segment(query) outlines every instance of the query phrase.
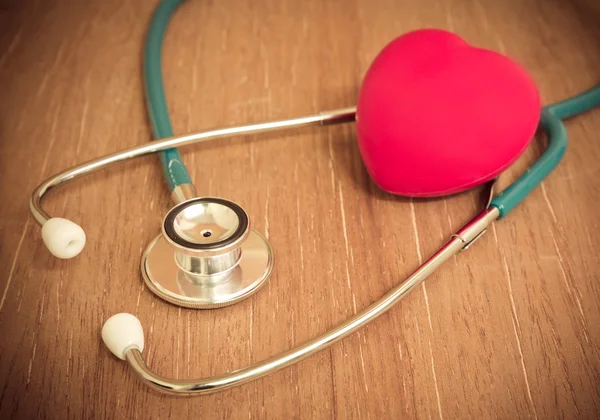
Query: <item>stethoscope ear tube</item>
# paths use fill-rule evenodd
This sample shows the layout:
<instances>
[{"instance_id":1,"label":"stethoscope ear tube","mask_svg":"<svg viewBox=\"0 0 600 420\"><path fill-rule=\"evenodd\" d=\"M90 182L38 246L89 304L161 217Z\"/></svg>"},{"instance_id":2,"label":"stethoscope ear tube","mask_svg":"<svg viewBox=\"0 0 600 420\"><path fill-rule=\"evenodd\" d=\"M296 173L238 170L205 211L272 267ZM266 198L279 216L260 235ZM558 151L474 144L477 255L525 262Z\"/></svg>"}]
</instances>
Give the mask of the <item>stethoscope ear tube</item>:
<instances>
[{"instance_id":1,"label":"stethoscope ear tube","mask_svg":"<svg viewBox=\"0 0 600 420\"><path fill-rule=\"evenodd\" d=\"M45 228L49 233L43 236L44 242L53 255L62 258L72 258L81 252L85 243L85 234L82 228L73 222L60 217L53 218L43 209L42 202L43 197L51 190L68 182L131 159L176 148L223 138L242 135L259 134L286 129L345 123L354 121L355 113L355 107L349 107L291 119L279 120L253 124L241 125L204 131L181 136L174 136L97 158L83 163L55 174L38 185L30 197L29 205L31 214L44 231L44 226L52 219L57 219L48 226L60 227L56 229ZM81 246L75 249L78 252L68 252L59 244L70 244L72 240L76 240ZM79 232L76 236L73 232Z\"/></svg>"},{"instance_id":2,"label":"stethoscope ear tube","mask_svg":"<svg viewBox=\"0 0 600 420\"><path fill-rule=\"evenodd\" d=\"M310 341L279 355L258 363L228 373L206 378L183 380L165 378L152 371L145 362L138 346L132 346L126 338L131 322L123 323L123 330L115 329L116 322L109 318L110 328L105 329L115 335L103 333L103 340L116 356L127 361L139 377L148 385L162 392L183 395L198 395L216 392L254 380L298 362L328 347L358 330L388 311L446 261L481 237L488 227L499 215L497 208L491 207L484 210L451 237L449 241L411 274L406 280L391 290L375 303L326 333ZM131 314L118 314L114 316L131 318ZM143 335L136 328L135 337ZM120 347L114 343L122 343Z\"/></svg>"}]
</instances>

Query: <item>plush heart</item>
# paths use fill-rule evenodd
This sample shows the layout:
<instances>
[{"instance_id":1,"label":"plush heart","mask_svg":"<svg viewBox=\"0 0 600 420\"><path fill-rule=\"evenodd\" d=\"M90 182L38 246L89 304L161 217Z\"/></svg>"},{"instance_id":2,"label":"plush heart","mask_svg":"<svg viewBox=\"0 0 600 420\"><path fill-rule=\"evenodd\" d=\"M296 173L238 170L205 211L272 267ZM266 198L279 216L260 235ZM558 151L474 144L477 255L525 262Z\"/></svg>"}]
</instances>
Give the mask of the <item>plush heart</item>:
<instances>
[{"instance_id":1,"label":"plush heart","mask_svg":"<svg viewBox=\"0 0 600 420\"><path fill-rule=\"evenodd\" d=\"M515 62L500 54L471 46L458 36L443 30L427 29L408 33L393 40L376 57L365 76L357 103L356 126L360 151L368 172L379 187L393 194L418 197L430 197L454 194L482 184L496 177L516 160L524 151L533 137L538 126L541 110L540 97L532 78Z\"/></svg>"}]
</instances>

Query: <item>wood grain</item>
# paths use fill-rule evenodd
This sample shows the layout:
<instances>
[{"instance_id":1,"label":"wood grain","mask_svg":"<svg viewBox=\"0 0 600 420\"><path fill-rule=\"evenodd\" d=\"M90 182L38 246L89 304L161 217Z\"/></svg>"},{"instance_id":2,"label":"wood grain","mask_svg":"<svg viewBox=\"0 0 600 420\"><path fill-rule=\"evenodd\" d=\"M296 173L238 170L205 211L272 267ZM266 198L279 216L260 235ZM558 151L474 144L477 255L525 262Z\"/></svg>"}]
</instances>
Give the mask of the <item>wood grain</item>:
<instances>
[{"instance_id":1,"label":"wood grain","mask_svg":"<svg viewBox=\"0 0 600 420\"><path fill-rule=\"evenodd\" d=\"M276 252L276 267L268 286L251 298L228 309L201 312L177 308L158 299L142 285L137 262L144 247L159 231L159 222L170 205L156 157L151 156L89 176L51 194L46 201L50 214L65 216L86 227L88 246L78 258L64 262L51 257L41 242L40 230L28 213L28 195L43 178L83 160L151 140L141 81L141 48L155 1L5 1L0 11L0 171L0 239L0 417L5 418L395 418L597 419L600 408L600 241L597 207L600 197L600 110L568 121L570 145L563 163L510 217L498 223L472 249L455 257L393 310L351 337L293 367L222 393L187 400L160 395L148 389L102 346L99 333L104 319L121 310L137 314L146 328L146 358L162 374L181 378L214 374L264 359L323 332L373 302L409 273L477 210L484 196L481 189L442 200L410 200L388 196L376 188L362 166L352 125L245 138L181 149L199 192L235 200L247 210L255 228L269 237ZM432 0L238 1L188 1L175 14L165 42L164 65L166 89L175 132L184 133L224 125L289 117L353 104L363 75L377 52L395 36L423 26L451 29L475 44L507 54L527 67L547 104L579 92L600 81L600 8L596 1L521 0ZM541 137L500 181L506 186L543 150Z\"/></svg>"}]
</instances>

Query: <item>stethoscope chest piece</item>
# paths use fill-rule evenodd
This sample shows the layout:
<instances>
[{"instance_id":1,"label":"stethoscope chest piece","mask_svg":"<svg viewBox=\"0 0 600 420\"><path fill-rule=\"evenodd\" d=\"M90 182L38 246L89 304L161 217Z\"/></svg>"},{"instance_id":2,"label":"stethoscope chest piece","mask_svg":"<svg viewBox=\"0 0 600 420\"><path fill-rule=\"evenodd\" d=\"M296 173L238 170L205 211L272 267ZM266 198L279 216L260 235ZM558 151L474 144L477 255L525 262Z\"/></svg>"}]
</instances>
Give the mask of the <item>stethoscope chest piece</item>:
<instances>
[{"instance_id":1,"label":"stethoscope chest piece","mask_svg":"<svg viewBox=\"0 0 600 420\"><path fill-rule=\"evenodd\" d=\"M268 241L250 227L249 219L245 211L235 203L219 198L194 198L175 205L164 219L161 233L148 246L142 257L141 270L145 282L152 291L164 300L183 307L202 309L207 309L231 305L253 294L267 281L273 267L273 253Z\"/></svg>"}]
</instances>

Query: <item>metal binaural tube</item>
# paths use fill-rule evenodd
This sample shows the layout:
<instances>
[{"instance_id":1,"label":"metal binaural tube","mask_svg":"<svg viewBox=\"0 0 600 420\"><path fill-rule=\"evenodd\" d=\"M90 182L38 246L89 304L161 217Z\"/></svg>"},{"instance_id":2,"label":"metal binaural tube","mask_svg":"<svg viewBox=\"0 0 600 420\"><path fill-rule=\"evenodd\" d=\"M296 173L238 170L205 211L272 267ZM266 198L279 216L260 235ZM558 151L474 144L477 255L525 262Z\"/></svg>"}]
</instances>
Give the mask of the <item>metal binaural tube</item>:
<instances>
[{"instance_id":1,"label":"metal binaural tube","mask_svg":"<svg viewBox=\"0 0 600 420\"><path fill-rule=\"evenodd\" d=\"M126 359L134 371L145 383L153 388L166 393L186 395L200 395L219 391L245 383L274 372L300 361L346 337L374 320L389 310L437 269L441 264L479 238L489 225L499 217L499 210L492 207L484 210L462 228L441 248L419 267L403 282L391 290L384 296L370 306L331 330L308 342L277 356L231 372L206 378L183 380L166 378L155 373L146 364L140 351L133 349L128 350L125 355Z\"/></svg>"},{"instance_id":2,"label":"metal binaural tube","mask_svg":"<svg viewBox=\"0 0 600 420\"><path fill-rule=\"evenodd\" d=\"M138 157L175 148L231 136L241 135L258 134L290 128L296 128L350 122L354 120L356 107L349 107L319 113L303 117L252 124L241 125L205 131L179 136L170 137L139 146L103 156L83 163L58 173L42 182L33 192L30 198L30 210L37 223L41 226L52 217L41 206L41 200L48 191L65 183L113 165ZM180 202L184 198L174 198Z\"/></svg>"}]
</instances>

